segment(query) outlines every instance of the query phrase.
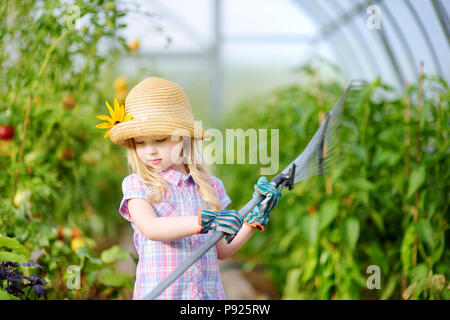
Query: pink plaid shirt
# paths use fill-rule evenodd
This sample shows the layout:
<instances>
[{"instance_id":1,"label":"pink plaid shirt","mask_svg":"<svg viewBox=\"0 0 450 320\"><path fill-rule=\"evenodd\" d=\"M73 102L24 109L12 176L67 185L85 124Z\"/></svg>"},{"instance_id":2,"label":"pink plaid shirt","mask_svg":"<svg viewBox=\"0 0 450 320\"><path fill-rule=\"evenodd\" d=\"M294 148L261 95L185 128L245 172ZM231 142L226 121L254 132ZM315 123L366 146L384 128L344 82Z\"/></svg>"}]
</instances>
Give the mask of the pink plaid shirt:
<instances>
[{"instance_id":1,"label":"pink plaid shirt","mask_svg":"<svg viewBox=\"0 0 450 320\"><path fill-rule=\"evenodd\" d=\"M147 184L144 184L137 174L131 174L124 178L122 185L123 195L119 211L122 216L130 222L134 230L134 244L139 255L139 259L136 271L136 278L133 295L133 299L143 299L159 283L164 279L193 252L199 248L215 231L211 231L206 234L198 234L186 237L173 241L152 241L144 236L132 221L128 209L127 200L133 198L146 198L145 190L151 187ZM225 299L224 291L220 278L216 249L214 245L203 257L198 260L182 275L164 291L160 295L158 299L202 299ZM206 208L205 203L201 197L198 188L191 175L186 176L170 167L160 172L161 176L168 182L173 194L173 201L161 201L153 206L156 213L159 217L178 216L191 216L196 215L198 210ZM211 185L215 190L222 205L221 209L225 209L231 202L220 179L211 175Z\"/></svg>"}]
</instances>

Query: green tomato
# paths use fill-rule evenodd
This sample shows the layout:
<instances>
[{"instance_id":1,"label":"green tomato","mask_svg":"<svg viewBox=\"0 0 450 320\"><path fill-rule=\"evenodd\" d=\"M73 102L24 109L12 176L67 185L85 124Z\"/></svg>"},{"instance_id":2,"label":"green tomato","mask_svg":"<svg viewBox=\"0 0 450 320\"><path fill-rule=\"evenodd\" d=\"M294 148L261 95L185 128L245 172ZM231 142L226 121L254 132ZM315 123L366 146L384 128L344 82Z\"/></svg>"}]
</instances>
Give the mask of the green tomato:
<instances>
[{"instance_id":1,"label":"green tomato","mask_svg":"<svg viewBox=\"0 0 450 320\"><path fill-rule=\"evenodd\" d=\"M72 231L71 228L67 227L64 227L62 231L62 236L63 234L64 239L71 239L72 235Z\"/></svg>"},{"instance_id":2,"label":"green tomato","mask_svg":"<svg viewBox=\"0 0 450 320\"><path fill-rule=\"evenodd\" d=\"M65 245L63 241L59 240L56 240L53 245L54 248L58 250L62 250L63 249Z\"/></svg>"},{"instance_id":3,"label":"green tomato","mask_svg":"<svg viewBox=\"0 0 450 320\"><path fill-rule=\"evenodd\" d=\"M50 230L49 234L48 236L50 240L55 239L58 237L58 232L57 228L53 227Z\"/></svg>"}]
</instances>

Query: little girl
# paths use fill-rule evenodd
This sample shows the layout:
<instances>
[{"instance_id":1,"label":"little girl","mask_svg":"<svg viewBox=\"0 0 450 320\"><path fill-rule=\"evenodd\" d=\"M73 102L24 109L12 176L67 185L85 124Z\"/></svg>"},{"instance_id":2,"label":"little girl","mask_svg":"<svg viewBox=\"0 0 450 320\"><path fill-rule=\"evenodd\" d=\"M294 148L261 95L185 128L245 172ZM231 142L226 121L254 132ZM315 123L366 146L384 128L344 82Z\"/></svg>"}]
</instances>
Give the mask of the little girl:
<instances>
[{"instance_id":1,"label":"little girl","mask_svg":"<svg viewBox=\"0 0 450 320\"><path fill-rule=\"evenodd\" d=\"M115 111L108 105L112 118L105 116L97 116L112 123L101 128L109 128L105 138L109 136L114 143L126 147L128 164L133 173L124 178L122 185L123 195L119 210L120 214L131 223L134 230L134 244L139 255L133 299L141 299L150 293L153 288L164 279L193 252L197 250L215 231L223 231L227 235L198 260L160 295L158 299L225 299L224 289L221 283L217 259L225 259L238 250L250 237L256 228L263 230L268 220L270 210L276 205L280 195L277 189L270 184L264 176L255 185L255 196L256 192L266 195L265 199L249 213L244 221L236 210L224 210L231 202L220 179L209 174L208 169L201 156L199 139L208 138L209 134L195 124L191 107L185 93L177 84L161 78L151 77L142 81L129 92L125 101L125 109L115 101Z\"/></svg>"}]
</instances>

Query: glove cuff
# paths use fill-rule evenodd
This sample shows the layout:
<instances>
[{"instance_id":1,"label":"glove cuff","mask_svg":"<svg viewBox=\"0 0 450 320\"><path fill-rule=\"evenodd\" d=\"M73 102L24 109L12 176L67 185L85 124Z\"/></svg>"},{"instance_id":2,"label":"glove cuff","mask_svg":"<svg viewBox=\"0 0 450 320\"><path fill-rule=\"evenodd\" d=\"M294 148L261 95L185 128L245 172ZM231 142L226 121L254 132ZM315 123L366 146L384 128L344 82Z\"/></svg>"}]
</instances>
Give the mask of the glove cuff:
<instances>
[{"instance_id":1,"label":"glove cuff","mask_svg":"<svg viewBox=\"0 0 450 320\"><path fill-rule=\"evenodd\" d=\"M197 213L198 219L198 223L200 227L197 229L196 234L203 233L207 233L211 228L212 223L216 217L217 213L217 211L200 209Z\"/></svg>"},{"instance_id":2,"label":"glove cuff","mask_svg":"<svg viewBox=\"0 0 450 320\"><path fill-rule=\"evenodd\" d=\"M244 224L248 225L248 226L256 228L261 231L264 231L265 228L264 227L261 223L257 222L256 221L251 223L246 221L244 221Z\"/></svg>"}]
</instances>

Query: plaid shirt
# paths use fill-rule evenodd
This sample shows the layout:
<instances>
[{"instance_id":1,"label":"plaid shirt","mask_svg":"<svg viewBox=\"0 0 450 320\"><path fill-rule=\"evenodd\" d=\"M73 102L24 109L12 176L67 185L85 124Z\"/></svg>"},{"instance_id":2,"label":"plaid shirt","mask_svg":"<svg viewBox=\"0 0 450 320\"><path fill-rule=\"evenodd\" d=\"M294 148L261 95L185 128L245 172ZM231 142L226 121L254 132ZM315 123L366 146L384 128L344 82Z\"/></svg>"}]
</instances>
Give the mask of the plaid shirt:
<instances>
[{"instance_id":1,"label":"plaid shirt","mask_svg":"<svg viewBox=\"0 0 450 320\"><path fill-rule=\"evenodd\" d=\"M151 186L143 183L137 174L131 174L124 178L122 185L123 195L119 211L122 216L130 222L134 230L134 244L139 255L139 259L136 271L136 278L133 295L133 299L143 299L159 283L164 279L193 252L212 236L213 230L206 234L198 234L171 241L152 241L144 236L132 221L128 209L127 200L133 198L146 198L146 190ZM225 299L224 291L220 278L217 256L215 245L164 291L157 299ZM173 194L173 201L161 201L153 206L156 213L159 217L178 216L191 216L196 215L198 210L206 207L205 202L201 197L198 188L191 175L186 176L170 167L160 172L161 176L168 182ZM212 175L210 182L222 204L224 210L231 202L220 179Z\"/></svg>"}]
</instances>

